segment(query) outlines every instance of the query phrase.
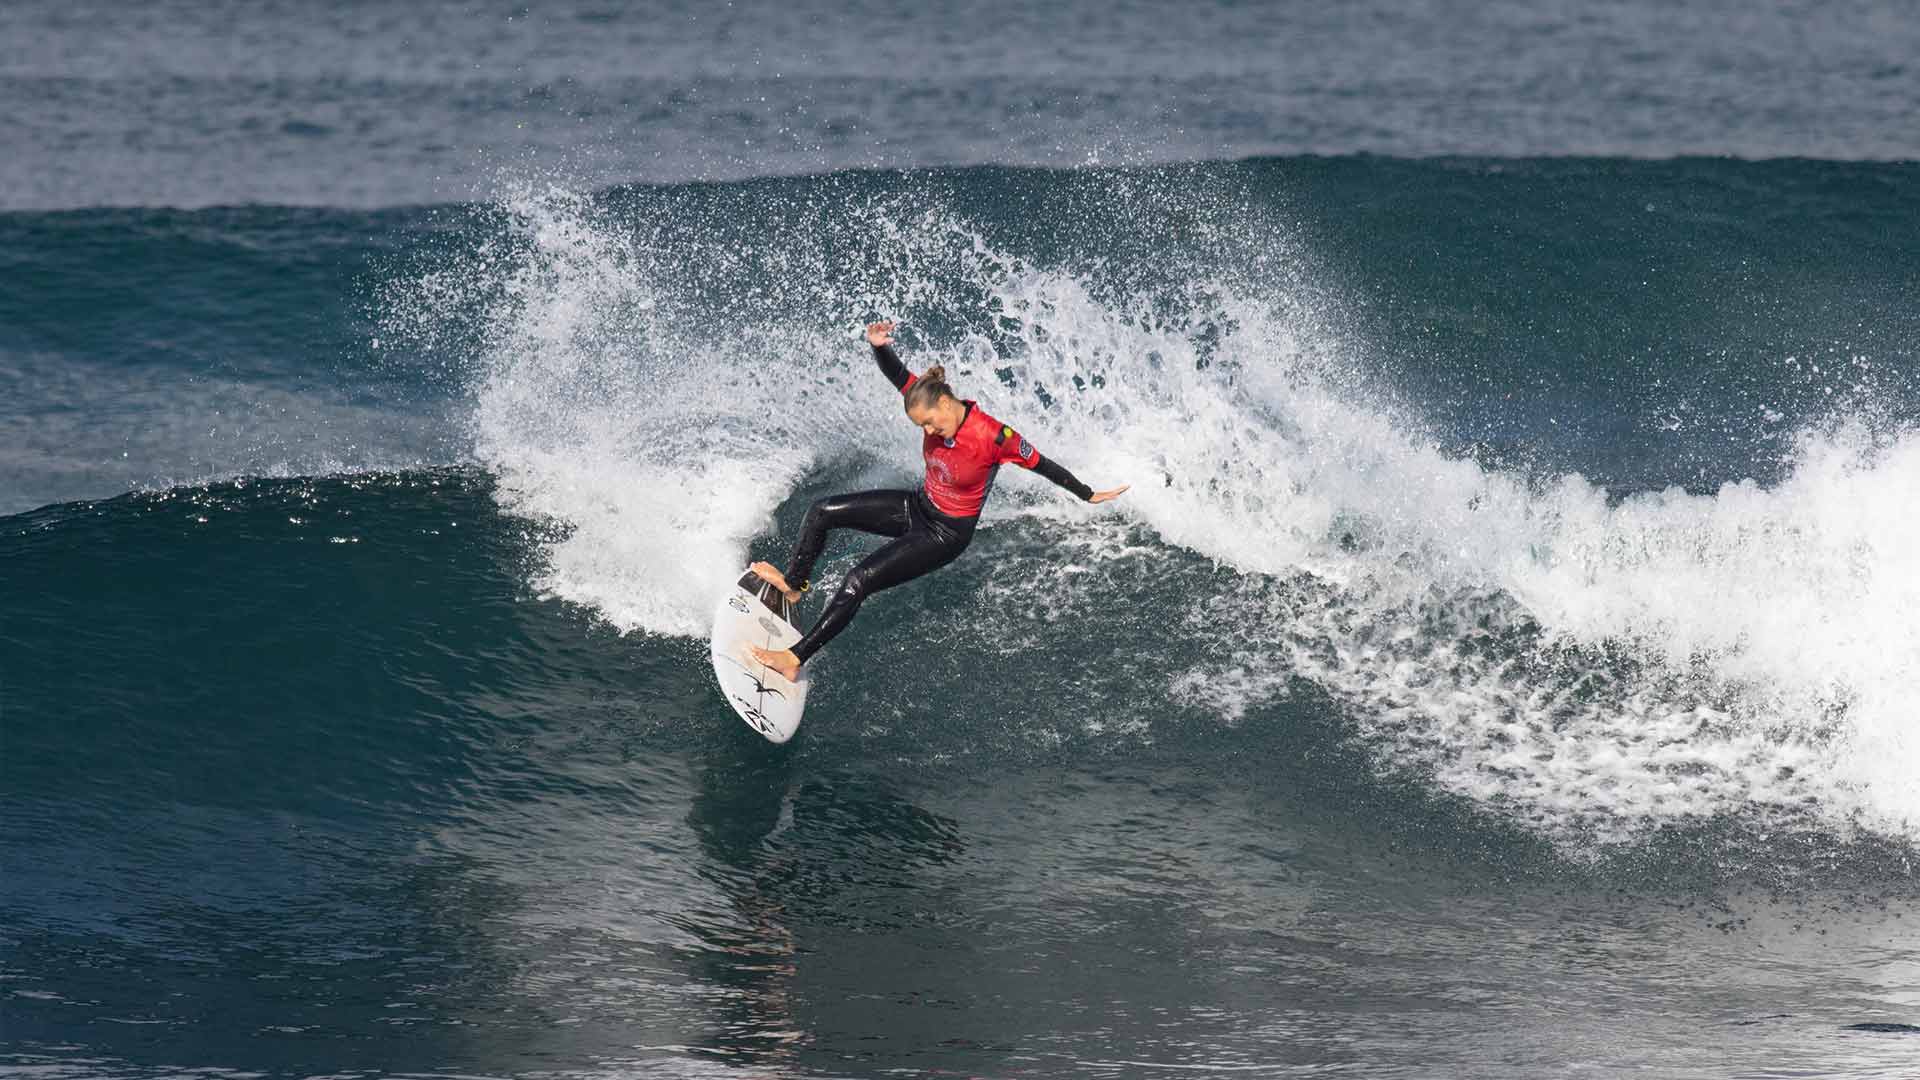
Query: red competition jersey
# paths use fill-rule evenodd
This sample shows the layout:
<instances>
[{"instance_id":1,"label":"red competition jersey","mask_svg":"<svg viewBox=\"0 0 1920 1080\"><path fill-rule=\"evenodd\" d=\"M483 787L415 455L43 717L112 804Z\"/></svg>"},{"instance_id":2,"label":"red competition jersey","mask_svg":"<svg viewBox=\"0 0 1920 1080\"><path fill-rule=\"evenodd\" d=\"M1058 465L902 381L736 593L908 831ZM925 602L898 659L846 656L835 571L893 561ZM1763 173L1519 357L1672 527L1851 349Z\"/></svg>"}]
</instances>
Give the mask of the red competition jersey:
<instances>
[{"instance_id":1,"label":"red competition jersey","mask_svg":"<svg viewBox=\"0 0 1920 1080\"><path fill-rule=\"evenodd\" d=\"M923 454L926 464L925 490L929 499L940 513L955 517L971 517L979 515L999 466L1008 462L1033 470L1042 461L1039 452L1023 437L979 408L973 401L966 401L967 415L951 440L928 434L923 438ZM901 389L903 394L919 377L911 374Z\"/></svg>"}]
</instances>

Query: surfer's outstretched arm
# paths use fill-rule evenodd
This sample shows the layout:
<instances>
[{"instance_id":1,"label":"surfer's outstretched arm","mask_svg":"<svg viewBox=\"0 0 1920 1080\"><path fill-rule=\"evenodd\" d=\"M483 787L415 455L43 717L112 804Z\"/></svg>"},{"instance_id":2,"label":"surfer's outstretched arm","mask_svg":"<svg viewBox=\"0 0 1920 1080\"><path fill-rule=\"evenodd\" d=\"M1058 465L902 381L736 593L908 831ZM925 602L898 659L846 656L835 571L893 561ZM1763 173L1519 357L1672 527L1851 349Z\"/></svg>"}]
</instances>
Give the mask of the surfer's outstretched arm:
<instances>
[{"instance_id":1,"label":"surfer's outstretched arm","mask_svg":"<svg viewBox=\"0 0 1920 1080\"><path fill-rule=\"evenodd\" d=\"M1073 494L1082 501L1091 501L1095 494L1089 486L1081 481L1062 465L1050 458L1042 458L1033 467L1033 471L1044 477L1056 485Z\"/></svg>"},{"instance_id":2,"label":"surfer's outstretched arm","mask_svg":"<svg viewBox=\"0 0 1920 1080\"><path fill-rule=\"evenodd\" d=\"M1094 503L1110 501L1128 490L1131 485L1122 485L1118 488L1096 492L1053 459L1043 457L1032 467L1034 471L1083 501Z\"/></svg>"},{"instance_id":3,"label":"surfer's outstretched arm","mask_svg":"<svg viewBox=\"0 0 1920 1080\"><path fill-rule=\"evenodd\" d=\"M1114 499L1127 490L1129 485L1105 491L1096 492L1059 463L1041 454L1029 442L1010 427L1003 425L996 437L996 458L999 463L1013 463L1037 473L1082 501L1098 503Z\"/></svg>"}]
</instances>

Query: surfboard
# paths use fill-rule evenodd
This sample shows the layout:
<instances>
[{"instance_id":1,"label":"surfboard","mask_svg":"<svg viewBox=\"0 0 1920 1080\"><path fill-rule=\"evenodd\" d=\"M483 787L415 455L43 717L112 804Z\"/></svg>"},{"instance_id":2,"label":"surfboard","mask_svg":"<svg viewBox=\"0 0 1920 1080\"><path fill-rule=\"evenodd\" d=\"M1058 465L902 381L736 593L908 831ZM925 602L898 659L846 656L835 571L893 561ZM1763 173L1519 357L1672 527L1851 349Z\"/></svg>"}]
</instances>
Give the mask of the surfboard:
<instances>
[{"instance_id":1,"label":"surfboard","mask_svg":"<svg viewBox=\"0 0 1920 1080\"><path fill-rule=\"evenodd\" d=\"M711 660L724 698L743 721L775 745L788 742L800 724L808 687L808 673L803 666L797 681L791 682L753 659L748 645L777 650L790 647L802 637L784 594L748 570L718 603L711 641Z\"/></svg>"}]
</instances>

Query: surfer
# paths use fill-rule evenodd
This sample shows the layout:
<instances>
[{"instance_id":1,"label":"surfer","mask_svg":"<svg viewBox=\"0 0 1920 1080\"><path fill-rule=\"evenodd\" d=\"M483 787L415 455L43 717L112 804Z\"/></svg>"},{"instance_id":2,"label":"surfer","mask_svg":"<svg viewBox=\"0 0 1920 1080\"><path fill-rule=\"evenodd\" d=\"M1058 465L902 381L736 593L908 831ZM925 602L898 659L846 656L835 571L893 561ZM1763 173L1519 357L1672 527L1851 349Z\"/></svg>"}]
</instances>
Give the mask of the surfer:
<instances>
[{"instance_id":1,"label":"surfer","mask_svg":"<svg viewBox=\"0 0 1920 1080\"><path fill-rule=\"evenodd\" d=\"M921 488L877 490L828 496L816 502L807 513L788 569L784 574L767 562L755 562L750 569L796 602L810 586L809 577L831 529L849 528L893 538L850 570L810 631L789 650L752 649L755 659L790 680L796 679L801 665L850 623L865 597L933 571L958 557L967 548L999 465L1012 463L1036 472L1085 501L1099 503L1119 497L1129 485L1097 493L1056 462L1045 457L1015 430L990 416L973 401L957 398L939 365L917 375L905 368L892 347L892 321L870 323L865 333L881 371L903 395L906 416L922 429L926 476Z\"/></svg>"}]
</instances>

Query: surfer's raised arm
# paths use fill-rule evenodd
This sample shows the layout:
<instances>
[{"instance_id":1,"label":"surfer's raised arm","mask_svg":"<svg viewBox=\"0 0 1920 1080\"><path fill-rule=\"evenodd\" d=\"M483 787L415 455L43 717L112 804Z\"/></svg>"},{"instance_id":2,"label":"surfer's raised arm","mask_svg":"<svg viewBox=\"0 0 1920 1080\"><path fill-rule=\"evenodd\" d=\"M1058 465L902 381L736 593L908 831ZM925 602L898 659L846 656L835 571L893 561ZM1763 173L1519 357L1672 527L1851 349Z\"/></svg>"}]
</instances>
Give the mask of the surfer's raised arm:
<instances>
[{"instance_id":1,"label":"surfer's raised arm","mask_svg":"<svg viewBox=\"0 0 1920 1080\"><path fill-rule=\"evenodd\" d=\"M901 362L892 346L892 331L895 324L888 319L869 324L866 330L866 337L874 352L876 360L882 372L896 388L904 393L907 388L914 380L914 375Z\"/></svg>"}]
</instances>

